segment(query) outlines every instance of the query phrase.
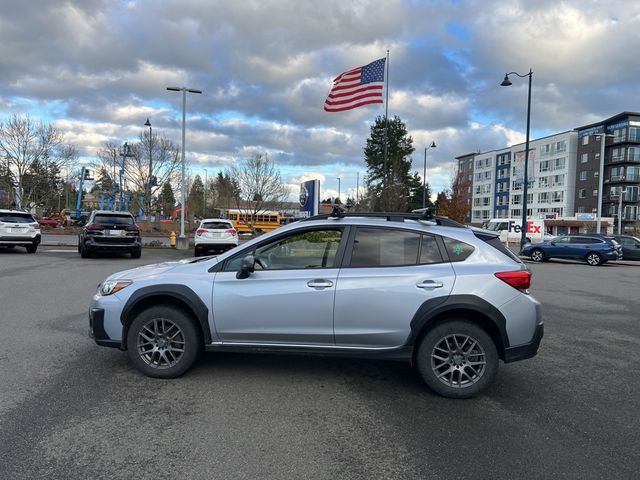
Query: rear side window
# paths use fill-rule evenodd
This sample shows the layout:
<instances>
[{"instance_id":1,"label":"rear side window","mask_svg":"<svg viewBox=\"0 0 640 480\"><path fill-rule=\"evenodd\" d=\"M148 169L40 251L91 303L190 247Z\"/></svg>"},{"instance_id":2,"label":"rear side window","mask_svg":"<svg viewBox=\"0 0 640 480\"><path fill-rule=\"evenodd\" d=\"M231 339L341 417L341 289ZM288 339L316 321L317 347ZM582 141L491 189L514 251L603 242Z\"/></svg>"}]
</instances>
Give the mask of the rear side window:
<instances>
[{"instance_id":1,"label":"rear side window","mask_svg":"<svg viewBox=\"0 0 640 480\"><path fill-rule=\"evenodd\" d=\"M203 222L201 226L201 228L209 229L214 230L224 230L233 228L231 224L226 222L218 221L213 221L211 222Z\"/></svg>"},{"instance_id":2,"label":"rear side window","mask_svg":"<svg viewBox=\"0 0 640 480\"><path fill-rule=\"evenodd\" d=\"M373 267L390 266L413 265L417 264L421 240L421 234L406 231L378 228L357 228L350 264L351 267Z\"/></svg>"},{"instance_id":3,"label":"rear side window","mask_svg":"<svg viewBox=\"0 0 640 480\"><path fill-rule=\"evenodd\" d=\"M442 237L450 260L452 262L458 262L466 260L474 251L474 247L464 242L446 237Z\"/></svg>"},{"instance_id":4,"label":"rear side window","mask_svg":"<svg viewBox=\"0 0 640 480\"><path fill-rule=\"evenodd\" d=\"M133 217L129 215L96 215L94 219L94 223L104 225L133 225L134 221Z\"/></svg>"},{"instance_id":5,"label":"rear side window","mask_svg":"<svg viewBox=\"0 0 640 480\"><path fill-rule=\"evenodd\" d=\"M429 235L423 235L420 253L420 257L419 264L428 264L439 263L443 262L443 258L441 253L438 247L437 242L435 238Z\"/></svg>"},{"instance_id":6,"label":"rear side window","mask_svg":"<svg viewBox=\"0 0 640 480\"><path fill-rule=\"evenodd\" d=\"M478 232L474 232L475 236L510 258L518 263L522 263L519 257L505 246L496 235L488 235Z\"/></svg>"},{"instance_id":7,"label":"rear side window","mask_svg":"<svg viewBox=\"0 0 640 480\"><path fill-rule=\"evenodd\" d=\"M35 223L36 221L31 214L27 213L0 213L0 221L8 223Z\"/></svg>"}]
</instances>

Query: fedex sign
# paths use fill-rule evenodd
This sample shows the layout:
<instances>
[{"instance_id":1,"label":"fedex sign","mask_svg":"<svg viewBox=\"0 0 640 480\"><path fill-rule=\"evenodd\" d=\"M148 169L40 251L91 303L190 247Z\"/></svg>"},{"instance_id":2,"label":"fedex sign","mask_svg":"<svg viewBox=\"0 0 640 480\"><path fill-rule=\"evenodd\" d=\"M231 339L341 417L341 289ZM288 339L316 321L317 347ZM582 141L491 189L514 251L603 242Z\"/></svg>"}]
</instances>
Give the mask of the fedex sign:
<instances>
[{"instance_id":1,"label":"fedex sign","mask_svg":"<svg viewBox=\"0 0 640 480\"><path fill-rule=\"evenodd\" d=\"M527 221L527 233L536 234L542 235L542 223L536 222L529 220L531 221ZM521 233L522 229L521 224L517 224L513 219L508 222L508 232Z\"/></svg>"}]
</instances>

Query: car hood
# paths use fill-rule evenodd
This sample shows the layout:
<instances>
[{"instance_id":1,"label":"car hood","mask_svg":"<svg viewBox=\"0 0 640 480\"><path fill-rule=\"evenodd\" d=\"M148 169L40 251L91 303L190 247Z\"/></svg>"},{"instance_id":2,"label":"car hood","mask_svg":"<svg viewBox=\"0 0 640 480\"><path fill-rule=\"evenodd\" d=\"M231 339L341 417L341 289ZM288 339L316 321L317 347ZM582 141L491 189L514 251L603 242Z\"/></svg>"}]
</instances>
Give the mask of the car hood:
<instances>
[{"instance_id":1,"label":"car hood","mask_svg":"<svg viewBox=\"0 0 640 480\"><path fill-rule=\"evenodd\" d=\"M123 279L133 280L155 276L162 274L174 269L191 268L192 265L205 261L213 260L217 257L201 257L197 258L189 258L176 261L163 262L161 263L146 265L123 271L117 272L108 277L106 280Z\"/></svg>"}]
</instances>

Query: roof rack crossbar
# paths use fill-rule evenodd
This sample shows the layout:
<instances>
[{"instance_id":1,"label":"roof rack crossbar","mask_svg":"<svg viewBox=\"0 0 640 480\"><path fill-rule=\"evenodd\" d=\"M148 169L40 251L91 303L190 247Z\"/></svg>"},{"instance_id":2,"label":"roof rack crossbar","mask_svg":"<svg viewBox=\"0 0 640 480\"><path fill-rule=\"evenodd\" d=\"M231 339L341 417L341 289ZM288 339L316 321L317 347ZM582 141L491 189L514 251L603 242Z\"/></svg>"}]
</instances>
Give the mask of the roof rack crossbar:
<instances>
[{"instance_id":1,"label":"roof rack crossbar","mask_svg":"<svg viewBox=\"0 0 640 480\"><path fill-rule=\"evenodd\" d=\"M429 211L418 213L388 212L344 212L344 210L336 206L331 214L322 214L309 217L302 219L301 221L308 221L334 218L338 219L348 217L383 218L388 221L403 222L408 219L415 220L431 221L441 226L458 227L466 228L465 226L446 217L435 216Z\"/></svg>"}]
</instances>

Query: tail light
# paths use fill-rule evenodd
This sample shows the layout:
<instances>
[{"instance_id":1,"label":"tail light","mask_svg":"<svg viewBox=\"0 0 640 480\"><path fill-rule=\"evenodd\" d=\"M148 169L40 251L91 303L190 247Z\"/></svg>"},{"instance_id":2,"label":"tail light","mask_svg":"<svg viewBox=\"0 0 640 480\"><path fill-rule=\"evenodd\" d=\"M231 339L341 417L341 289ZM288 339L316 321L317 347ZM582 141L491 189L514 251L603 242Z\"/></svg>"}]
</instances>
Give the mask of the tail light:
<instances>
[{"instance_id":1,"label":"tail light","mask_svg":"<svg viewBox=\"0 0 640 480\"><path fill-rule=\"evenodd\" d=\"M97 224L90 224L86 226L86 229L89 231L102 231L105 229L104 226Z\"/></svg>"},{"instance_id":2,"label":"tail light","mask_svg":"<svg viewBox=\"0 0 640 480\"><path fill-rule=\"evenodd\" d=\"M139 232L139 228L136 226L128 226L124 228L126 229L124 230L134 232Z\"/></svg>"},{"instance_id":3,"label":"tail light","mask_svg":"<svg viewBox=\"0 0 640 480\"><path fill-rule=\"evenodd\" d=\"M531 272L524 270L517 270L519 271L499 272L495 273L495 276L499 279L503 281L512 287L525 293L527 293L527 291L530 287L531 283Z\"/></svg>"},{"instance_id":4,"label":"tail light","mask_svg":"<svg viewBox=\"0 0 640 480\"><path fill-rule=\"evenodd\" d=\"M199 228L198 230L197 228L196 235L202 235L206 233L207 233L207 229Z\"/></svg>"},{"instance_id":5,"label":"tail light","mask_svg":"<svg viewBox=\"0 0 640 480\"><path fill-rule=\"evenodd\" d=\"M228 233L232 235L232 236L236 236L237 235L237 231L234 229L229 229L225 230L225 233Z\"/></svg>"}]
</instances>

